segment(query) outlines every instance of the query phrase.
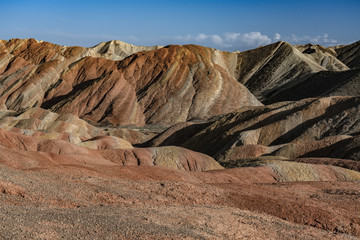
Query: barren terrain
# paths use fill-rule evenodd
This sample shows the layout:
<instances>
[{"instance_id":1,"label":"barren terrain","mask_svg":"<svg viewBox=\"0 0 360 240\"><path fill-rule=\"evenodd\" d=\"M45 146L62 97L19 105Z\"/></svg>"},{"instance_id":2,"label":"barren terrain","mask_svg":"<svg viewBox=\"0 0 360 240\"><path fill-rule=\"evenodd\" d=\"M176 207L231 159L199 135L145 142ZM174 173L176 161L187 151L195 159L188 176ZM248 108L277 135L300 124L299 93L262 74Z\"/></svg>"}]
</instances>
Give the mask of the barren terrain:
<instances>
[{"instance_id":1,"label":"barren terrain","mask_svg":"<svg viewBox=\"0 0 360 240\"><path fill-rule=\"evenodd\" d=\"M294 46L285 42L279 42L252 50L231 53L195 45L140 47L117 41L105 42L91 48L61 46L33 39L0 40L0 239L271 239L360 239L360 135L359 41L348 46L326 47L311 44Z\"/></svg>"}]
</instances>

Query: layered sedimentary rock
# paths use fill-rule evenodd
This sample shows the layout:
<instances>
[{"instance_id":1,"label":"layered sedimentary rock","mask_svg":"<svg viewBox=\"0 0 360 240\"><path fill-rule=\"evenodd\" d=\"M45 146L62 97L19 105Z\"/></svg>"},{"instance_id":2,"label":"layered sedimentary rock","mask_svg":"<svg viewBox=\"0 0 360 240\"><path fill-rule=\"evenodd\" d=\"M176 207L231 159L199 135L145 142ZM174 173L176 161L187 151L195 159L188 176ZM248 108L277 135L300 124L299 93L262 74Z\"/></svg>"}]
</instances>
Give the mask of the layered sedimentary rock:
<instances>
[{"instance_id":1,"label":"layered sedimentary rock","mask_svg":"<svg viewBox=\"0 0 360 240\"><path fill-rule=\"evenodd\" d=\"M360 95L360 69L352 69L354 70L340 71L323 71L311 74L305 78L300 81L294 82L290 82L285 84L281 87L267 93L263 102L266 104L270 104L275 102L300 100L306 98L317 97L324 96L322 97L331 96L356 96Z\"/></svg>"},{"instance_id":2,"label":"layered sedimentary rock","mask_svg":"<svg viewBox=\"0 0 360 240\"><path fill-rule=\"evenodd\" d=\"M337 58L337 54L334 49L311 44L294 46L285 42L278 42L273 44L244 52L238 53L236 75L237 79L247 87L258 99L267 104L279 101L295 100L281 95L286 95L289 91L300 88L295 94L295 98L300 99L308 97L316 97L324 95L335 87L339 87L346 82L352 77L351 72L341 75L343 79L336 80L337 75L332 76L333 81L330 85L324 84L324 80L327 76L327 72L331 72L345 71L351 69ZM350 90L347 95L357 95ZM280 97L274 99L273 95L280 95ZM320 72L325 72L322 76ZM301 98L300 94L305 94ZM314 91L317 91L315 95Z\"/></svg>"},{"instance_id":3,"label":"layered sedimentary rock","mask_svg":"<svg viewBox=\"0 0 360 240\"><path fill-rule=\"evenodd\" d=\"M221 161L228 159L251 157L273 154L288 157L298 157L302 156L311 157L320 155L310 155L314 150L326 148L342 141L348 148L341 147L342 156L329 151L321 157L348 158L358 160L358 152L355 137L359 133L360 127L358 122L360 102L359 97L329 97L325 98L306 99L296 102L284 102L262 107L243 108L207 123L184 126L174 131L172 127L147 143L148 145L159 146L171 144L181 146L208 154ZM299 145L306 149L300 150ZM171 138L172 133L177 137Z\"/></svg>"},{"instance_id":4,"label":"layered sedimentary rock","mask_svg":"<svg viewBox=\"0 0 360 240\"><path fill-rule=\"evenodd\" d=\"M58 139L67 141L71 143L77 144L94 139L98 142L101 139L105 139L101 136L111 136L124 139L134 144L145 142L155 136L159 130L157 129L149 130L145 131L140 128L131 128L133 129L119 127L115 128L111 128L107 127L103 128L93 126L85 121L74 115L70 114L58 114L38 107L36 108L30 108L22 112L8 111L2 111L0 114L0 127L10 131L32 136L37 136L49 139ZM118 142L115 137L114 143Z\"/></svg>"},{"instance_id":5,"label":"layered sedimentary rock","mask_svg":"<svg viewBox=\"0 0 360 240\"><path fill-rule=\"evenodd\" d=\"M300 45L294 46L300 51L307 57L321 66L330 71L340 71L349 70L349 67L337 58L337 54L335 50L331 48L327 48L320 45L307 44L305 45Z\"/></svg>"},{"instance_id":6,"label":"layered sedimentary rock","mask_svg":"<svg viewBox=\"0 0 360 240\"><path fill-rule=\"evenodd\" d=\"M103 42L91 48L61 46L32 39L0 41L0 202L2 208L0 218L4 220L0 238L100 238L104 236L121 239L141 238L228 239L251 238L352 239L360 236L359 200L360 192L360 151L358 42L348 46L326 47L312 44L293 46L283 41L248 51L230 53L195 45L140 47L118 41Z\"/></svg>"},{"instance_id":7,"label":"layered sedimentary rock","mask_svg":"<svg viewBox=\"0 0 360 240\"><path fill-rule=\"evenodd\" d=\"M145 51L149 51L157 49L162 48L162 46L153 46L149 47L141 46L137 46L120 41L114 40L113 41L103 42L93 47L89 48L85 51L85 56L100 57L105 58L111 60L122 60L127 57L135 53Z\"/></svg>"},{"instance_id":8,"label":"layered sedimentary rock","mask_svg":"<svg viewBox=\"0 0 360 240\"><path fill-rule=\"evenodd\" d=\"M262 96L266 94L266 92L282 86L282 85L311 73L326 70L326 69L300 52L297 48L285 42L278 42L267 46L239 53L238 55L236 77L242 83L257 97L262 101Z\"/></svg>"},{"instance_id":9,"label":"layered sedimentary rock","mask_svg":"<svg viewBox=\"0 0 360 240\"><path fill-rule=\"evenodd\" d=\"M348 67L353 68L359 68L360 66L360 41L355 42L355 43L348 45L336 47L334 49L338 56L336 57L348 66Z\"/></svg>"},{"instance_id":10,"label":"layered sedimentary rock","mask_svg":"<svg viewBox=\"0 0 360 240\"><path fill-rule=\"evenodd\" d=\"M29 39L31 40L13 40L1 45L3 64L0 78L2 82L0 103L3 109L19 111L27 108L39 106L58 113L71 113L92 123L98 123L118 125L142 125L149 123L171 124L192 119L205 119L221 114L229 112L246 105L261 105L253 95L241 84L236 81L233 76L233 66L229 59L234 58L232 54L198 46L170 46L151 51L136 53L121 61L113 61L102 58L82 57L87 50L77 47L65 47Z\"/></svg>"},{"instance_id":11,"label":"layered sedimentary rock","mask_svg":"<svg viewBox=\"0 0 360 240\"><path fill-rule=\"evenodd\" d=\"M69 164L75 164L80 165L85 164L118 166L160 166L177 169L192 171L202 171L218 169L223 169L215 160L206 155L178 147L165 147L145 149L135 149L127 141L113 137L100 137L86 140L76 145L62 140L52 139L48 139L40 137L28 136L0 129L1 161L13 164L19 168L22 164L26 168L30 166L35 167ZM29 157L29 161L25 160Z\"/></svg>"},{"instance_id":12,"label":"layered sedimentary rock","mask_svg":"<svg viewBox=\"0 0 360 240\"><path fill-rule=\"evenodd\" d=\"M291 76L292 79L286 83L279 86L274 87L270 90L262 94L261 98L265 104L270 104L275 102L300 100L305 98L325 96L355 96L359 95L360 77L360 72L356 64L358 56L358 50L359 43L355 43L351 45L334 48L326 48L320 45L315 45L309 44L296 46L297 49L310 59L327 70L318 71L314 71L294 77Z\"/></svg>"}]
</instances>

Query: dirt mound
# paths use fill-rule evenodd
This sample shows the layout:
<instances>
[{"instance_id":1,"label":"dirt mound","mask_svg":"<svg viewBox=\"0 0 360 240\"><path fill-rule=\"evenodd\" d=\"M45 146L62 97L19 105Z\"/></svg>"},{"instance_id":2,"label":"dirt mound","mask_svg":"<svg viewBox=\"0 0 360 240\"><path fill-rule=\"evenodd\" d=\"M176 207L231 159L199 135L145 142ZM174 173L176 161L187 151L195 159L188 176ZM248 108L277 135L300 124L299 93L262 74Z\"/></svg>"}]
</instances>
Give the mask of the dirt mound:
<instances>
[{"instance_id":1,"label":"dirt mound","mask_svg":"<svg viewBox=\"0 0 360 240\"><path fill-rule=\"evenodd\" d=\"M1 160L13 166L20 166L24 168L40 166L49 166L63 164L77 164L81 163L107 165L153 166L154 165L177 169L192 171L202 171L218 169L223 169L216 161L209 156L179 147L164 147L145 149L134 149L127 141L111 137L100 137L83 142L80 146L61 140L46 139L24 135L0 129L0 141L1 145L0 152L2 152Z\"/></svg>"}]
</instances>

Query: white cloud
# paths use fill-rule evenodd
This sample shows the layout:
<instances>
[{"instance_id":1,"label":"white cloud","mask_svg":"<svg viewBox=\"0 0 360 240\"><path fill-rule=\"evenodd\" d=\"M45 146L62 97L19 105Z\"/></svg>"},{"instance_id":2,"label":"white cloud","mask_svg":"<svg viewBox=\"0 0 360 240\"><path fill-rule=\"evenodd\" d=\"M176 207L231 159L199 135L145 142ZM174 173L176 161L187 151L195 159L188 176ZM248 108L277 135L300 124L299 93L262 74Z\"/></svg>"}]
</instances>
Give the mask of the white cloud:
<instances>
[{"instance_id":1,"label":"white cloud","mask_svg":"<svg viewBox=\"0 0 360 240\"><path fill-rule=\"evenodd\" d=\"M306 43L320 44L326 46L338 44L340 43L338 41L329 37L329 34L326 33L322 35L314 36L300 36L293 34L289 36L281 36L280 33L274 33L272 39L267 35L260 32L239 33L237 32L229 32L221 34L206 34L202 33L195 35L191 35L181 36L176 39L178 44L189 44L193 43L206 46L217 48L224 50L242 50L254 48L259 47L257 46L267 45L280 40L286 41L292 44L308 44ZM167 37L169 43L171 43L172 37Z\"/></svg>"},{"instance_id":2,"label":"white cloud","mask_svg":"<svg viewBox=\"0 0 360 240\"><path fill-rule=\"evenodd\" d=\"M260 32L250 32L246 33L232 32L212 34L198 33L200 34L190 34L174 36L167 36L145 37L112 35L104 33L102 34L90 34L66 32L57 29L50 31L37 31L32 32L28 29L28 34L19 37L29 37L26 35L30 35L36 38L61 44L73 45L92 46L102 41L119 40L138 45L147 45L145 46L156 45L183 44L196 44L215 48L228 51L252 49L262 45L267 45L280 40L286 41L292 44L308 44L306 43L320 44L326 46L344 44L344 43L331 38L327 33L315 36L299 36L295 34L286 36L282 36L278 33L271 34L272 38L267 35Z\"/></svg>"},{"instance_id":3,"label":"white cloud","mask_svg":"<svg viewBox=\"0 0 360 240\"><path fill-rule=\"evenodd\" d=\"M226 47L227 45L224 41L223 37L217 34L209 35L205 35L207 34L199 33L201 34L194 35L190 35L171 37L159 37L160 41L166 40L169 41L175 40L177 43L182 44L189 44L193 43L200 44L206 43L211 44L215 46L222 47Z\"/></svg>"},{"instance_id":4,"label":"white cloud","mask_svg":"<svg viewBox=\"0 0 360 240\"><path fill-rule=\"evenodd\" d=\"M201 45L208 46L216 48L233 50L240 49L247 49L257 47L263 45L270 44L272 41L268 36L260 33L261 32L240 33L232 32L228 33L218 34L207 34L201 33L196 35L192 35L178 36L174 38L172 37L163 37L163 41L165 38L169 42L175 38L176 43L181 44L189 44L193 43Z\"/></svg>"},{"instance_id":5,"label":"white cloud","mask_svg":"<svg viewBox=\"0 0 360 240\"><path fill-rule=\"evenodd\" d=\"M202 34L198 34L195 38L196 41L203 41L207 39L209 37L207 35L200 33Z\"/></svg>"},{"instance_id":6,"label":"white cloud","mask_svg":"<svg viewBox=\"0 0 360 240\"><path fill-rule=\"evenodd\" d=\"M239 33L225 33L224 35L226 40L229 41L235 41L239 38L241 34Z\"/></svg>"},{"instance_id":7,"label":"white cloud","mask_svg":"<svg viewBox=\"0 0 360 240\"><path fill-rule=\"evenodd\" d=\"M212 35L211 38L214 43L220 45L220 46L224 45L222 37L221 37L218 35Z\"/></svg>"},{"instance_id":8,"label":"white cloud","mask_svg":"<svg viewBox=\"0 0 360 240\"><path fill-rule=\"evenodd\" d=\"M249 33L246 33L241 35L241 40L249 46L255 46L269 44L271 43L271 39L266 35L262 35L260 32L253 32Z\"/></svg>"},{"instance_id":9,"label":"white cloud","mask_svg":"<svg viewBox=\"0 0 360 240\"><path fill-rule=\"evenodd\" d=\"M338 44L339 43L337 40L329 38L329 36L326 32L325 34L316 36L306 36L308 35L302 36L298 36L294 34L292 34L289 38L288 36L285 40L293 44L305 44L310 43L323 45L327 46L328 45Z\"/></svg>"},{"instance_id":10,"label":"white cloud","mask_svg":"<svg viewBox=\"0 0 360 240\"><path fill-rule=\"evenodd\" d=\"M275 33L274 37L274 41L279 41L281 39L281 35L279 33Z\"/></svg>"},{"instance_id":11,"label":"white cloud","mask_svg":"<svg viewBox=\"0 0 360 240\"><path fill-rule=\"evenodd\" d=\"M271 43L271 39L266 35L262 34L259 32L251 32L249 33L225 33L224 35L224 39L232 46L239 46L252 47L256 47L260 45L270 44Z\"/></svg>"}]
</instances>

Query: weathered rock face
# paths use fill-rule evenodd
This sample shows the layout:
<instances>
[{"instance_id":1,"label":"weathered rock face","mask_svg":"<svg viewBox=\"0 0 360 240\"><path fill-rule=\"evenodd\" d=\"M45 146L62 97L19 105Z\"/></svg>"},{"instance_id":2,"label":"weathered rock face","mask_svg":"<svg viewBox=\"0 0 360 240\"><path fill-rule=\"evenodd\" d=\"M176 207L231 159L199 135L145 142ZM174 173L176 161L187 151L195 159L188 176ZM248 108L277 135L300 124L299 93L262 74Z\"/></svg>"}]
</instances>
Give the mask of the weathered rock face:
<instances>
[{"instance_id":1,"label":"weathered rock face","mask_svg":"<svg viewBox=\"0 0 360 240\"><path fill-rule=\"evenodd\" d=\"M266 104L282 101L297 100L309 97L315 97L333 95L340 91L333 90L340 87L350 81L358 81L358 73L353 71L345 72L341 72L351 69L337 58L338 54L334 49L312 44L293 46L285 42L280 42L244 52L238 54L236 77L242 83L260 100ZM357 91L348 88L347 92L339 95L349 95L353 96L357 95Z\"/></svg>"},{"instance_id":2,"label":"weathered rock face","mask_svg":"<svg viewBox=\"0 0 360 240\"><path fill-rule=\"evenodd\" d=\"M335 95L357 95L359 73L355 70L342 72L350 69L337 59L335 50L316 45L292 46L284 41L260 48L240 53L228 53L198 46L138 47L115 41L100 44L92 48L64 47L45 42L39 42L33 39L25 40L16 39L9 41L2 41L0 48L0 72L1 90L0 105L4 109L19 111L32 107L40 106L62 114L73 114L94 124L130 125L159 124L171 125L178 122L183 122L193 119L205 119L233 111L240 107L261 105L251 93L234 79L244 84L257 96L266 103L288 100L298 100L302 98ZM120 61L113 60L126 58Z\"/></svg>"},{"instance_id":3,"label":"weathered rock face","mask_svg":"<svg viewBox=\"0 0 360 240\"><path fill-rule=\"evenodd\" d=\"M12 39L8 41L0 40L0 52L7 52L12 54L12 55L20 57L36 65L42 62L47 62L57 60L73 59L78 60L87 56L92 57L99 58L99 57L111 60L121 60L135 53L145 51L149 51L161 48L163 46L151 46L153 47L137 46L119 41L115 41L103 42L93 47L87 48L75 46L70 47L66 46L61 46L47 42L35 40L36 39Z\"/></svg>"},{"instance_id":4,"label":"weathered rock face","mask_svg":"<svg viewBox=\"0 0 360 240\"><path fill-rule=\"evenodd\" d=\"M0 238L53 238L81 236L87 238L146 238L226 239L257 238L346 239L360 236L359 200L360 192L360 122L360 100L358 58L358 43L347 46L328 48L316 45L295 46L282 42L240 53L229 53L194 45L139 47L118 41L111 41L89 48L60 46L42 41L13 39L9 41L0 40L0 196L2 227ZM73 221L81 216L86 226ZM245 86L267 105L263 106ZM89 226L94 226L94 231L89 233Z\"/></svg>"},{"instance_id":5,"label":"weathered rock face","mask_svg":"<svg viewBox=\"0 0 360 240\"><path fill-rule=\"evenodd\" d=\"M257 97L261 100L266 93L275 89L289 82L300 78L312 73L327 70L306 56L295 47L285 42L278 42L273 44L244 52L238 54L236 77L242 83Z\"/></svg>"},{"instance_id":6,"label":"weathered rock face","mask_svg":"<svg viewBox=\"0 0 360 240\"><path fill-rule=\"evenodd\" d=\"M12 163L19 167L22 163L26 169L29 163L23 162L27 155L30 159L31 166L49 166L67 164L75 164L80 165L84 164L130 166L161 166L176 169L191 171L202 171L213 170L222 168L216 161L209 156L179 147L165 147L145 149L135 149L126 141L122 139L111 137L101 137L90 139L76 145L62 140L49 139L38 137L28 136L0 129L0 143L3 161L7 162L11 165Z\"/></svg>"},{"instance_id":7,"label":"weathered rock face","mask_svg":"<svg viewBox=\"0 0 360 240\"><path fill-rule=\"evenodd\" d=\"M182 148L181 147L167 146L168 147L148 148L136 148L132 150L124 150L120 149L108 150L103 150L99 151L102 156L106 159L110 161L118 164L122 166L160 166L175 169L190 171L206 171L219 169L223 169L220 164L210 157L204 154L199 153Z\"/></svg>"},{"instance_id":8,"label":"weathered rock face","mask_svg":"<svg viewBox=\"0 0 360 240\"><path fill-rule=\"evenodd\" d=\"M102 43L92 48L67 47L39 41L14 39L9 41L1 41L0 76L0 104L5 111L0 115L2 126L23 133L53 139L60 139L92 148L115 148L129 145L115 138L122 137L138 144L157 134L153 131L146 135L139 130L95 127L90 124L113 126L154 124L168 126L178 123L144 145L151 146L178 145L206 153L220 160L274 154L286 157L308 156L322 146L324 138L339 135L356 135L359 130L356 122L358 106L358 98L338 97L318 99L301 99L308 97L343 95L358 95L359 69L351 69L338 59L356 59L356 44L331 49L315 45L292 46L284 41L241 53L228 53L195 45L159 47L138 47L117 41ZM302 100L298 102L279 103L264 107L241 83L243 83L267 104L287 100ZM352 156L356 160L356 154L343 155L335 154L336 157ZM345 115L351 127L344 122ZM114 137L100 137L108 134Z\"/></svg>"},{"instance_id":9,"label":"weathered rock face","mask_svg":"<svg viewBox=\"0 0 360 240\"><path fill-rule=\"evenodd\" d=\"M115 41L103 42L91 48L87 48L85 55L88 56L105 58L111 60L122 60L127 57L135 53L145 51L149 51L157 49L162 48L162 46L155 46L149 47L141 46L137 46L120 41L119 41L113 40Z\"/></svg>"},{"instance_id":10,"label":"weathered rock face","mask_svg":"<svg viewBox=\"0 0 360 240\"><path fill-rule=\"evenodd\" d=\"M263 104L270 104L275 102L300 100L305 98L327 96L358 96L360 93L360 71L357 66L358 58L358 50L359 43L354 43L354 44L337 48L326 48L319 45L315 45L309 44L296 46L297 49L302 52L302 54L325 69L320 71L315 70L295 77L291 77L292 79L286 83L279 86L272 87L269 91L264 92L261 97Z\"/></svg>"},{"instance_id":11,"label":"weathered rock face","mask_svg":"<svg viewBox=\"0 0 360 240\"><path fill-rule=\"evenodd\" d=\"M347 139L352 135L357 135L360 130L360 126L358 122L359 116L360 101L359 97L328 97L330 98L307 99L296 102L284 102L262 107L243 108L206 124L198 125L198 127L185 126L172 133L171 129L161 134L155 139L148 143L157 146L167 145L170 140L173 145L181 146L210 155L220 161L225 161L238 158L255 157L268 154L273 154L290 158L303 156L310 157L319 155L309 155L309 152L335 144L339 141L347 142L348 151L342 155L328 152L321 157L349 158L358 160L356 150L355 138ZM171 138L171 134L176 134L177 138ZM343 147L338 151L343 151L347 149Z\"/></svg>"},{"instance_id":12,"label":"weathered rock face","mask_svg":"<svg viewBox=\"0 0 360 240\"><path fill-rule=\"evenodd\" d=\"M345 168L359 172L360 172L360 161L353 161L348 159L328 158L321 157L319 158L300 158L286 159L286 161L292 161L305 163L316 164L323 164L327 165L338 166L344 168Z\"/></svg>"},{"instance_id":13,"label":"weathered rock face","mask_svg":"<svg viewBox=\"0 0 360 240\"><path fill-rule=\"evenodd\" d=\"M355 171L336 166L331 166L335 163L331 163L327 165L324 165L325 161L313 161L320 165L311 164L311 162L301 158L295 160L281 159L274 157L268 157L249 158L245 159L239 159L232 161L226 163L228 168L249 167L259 167L266 168L270 169L273 174L276 181L283 182L312 181L356 181L360 180L360 173ZM344 167L351 167L345 165Z\"/></svg>"},{"instance_id":14,"label":"weathered rock face","mask_svg":"<svg viewBox=\"0 0 360 240\"><path fill-rule=\"evenodd\" d=\"M359 68L360 66L360 41L358 41L354 43L349 45L337 47L334 49L338 56L336 57L348 66L348 67L353 68Z\"/></svg>"},{"instance_id":15,"label":"weathered rock face","mask_svg":"<svg viewBox=\"0 0 360 240\"><path fill-rule=\"evenodd\" d=\"M121 68L124 69L124 76L131 83L136 85L136 90L140 105L144 107L144 113L147 123L154 123L158 122L173 123L184 121L191 119L204 119L231 111L231 109L236 109L242 106L257 106L262 104L242 85L237 82L231 75L230 68L226 59L233 56L219 51L197 46L190 45L188 46L172 46L155 51L134 55L121 62ZM140 72L144 77L141 77Z\"/></svg>"},{"instance_id":16,"label":"weathered rock face","mask_svg":"<svg viewBox=\"0 0 360 240\"><path fill-rule=\"evenodd\" d=\"M2 111L0 114L0 127L10 131L32 136L40 136L41 138L65 140L66 141L75 144L85 144L94 147L98 145L95 142L99 143L103 141L114 144L115 146L122 143L117 140L117 138L121 138L135 144L144 142L155 136L157 131L151 131L145 132L140 129L116 128L101 128L93 126L85 121L72 114L59 114L40 108L30 108L23 112L7 111ZM111 140L106 137L102 138L102 136L112 136L115 137ZM85 140L88 143L84 143Z\"/></svg>"},{"instance_id":17,"label":"weathered rock face","mask_svg":"<svg viewBox=\"0 0 360 240\"><path fill-rule=\"evenodd\" d=\"M339 71L350 70L348 69L350 68L337 58L337 54L334 49L330 48L326 48L320 45L307 44L305 45L300 45L294 46L301 52L310 59L326 69L330 71Z\"/></svg>"},{"instance_id":18,"label":"weathered rock face","mask_svg":"<svg viewBox=\"0 0 360 240\"><path fill-rule=\"evenodd\" d=\"M279 86L272 87L271 89L263 93L260 98L264 104L270 104L275 102L300 100L305 98L327 96L358 96L360 93L360 86L359 53L359 42L346 46L326 48L319 45L314 45L310 44L297 46L295 47L305 56L309 58L309 59L325 69L318 71L311 71L298 77L291 77L291 80Z\"/></svg>"},{"instance_id":19,"label":"weathered rock face","mask_svg":"<svg viewBox=\"0 0 360 240\"><path fill-rule=\"evenodd\" d=\"M41 108L30 108L25 111L20 113L12 111L3 111L0 117L0 124L1 128L6 129L14 128L19 130L23 130L23 134L30 135L35 135L40 134L47 138L54 139L60 138L59 133L67 137L60 139L67 140L72 143L78 143L85 139L91 138L100 135L105 135L105 131L91 125L75 116L70 114L60 115Z\"/></svg>"},{"instance_id":20,"label":"weathered rock face","mask_svg":"<svg viewBox=\"0 0 360 240\"><path fill-rule=\"evenodd\" d=\"M151 51L136 53L121 61L114 61L101 58L86 57L82 58L88 50L76 47L67 48L33 40L13 40L2 45L3 70L0 76L2 82L0 103L3 109L19 111L30 107L39 106L61 114L68 113L76 115L92 123L98 123L118 125L142 125L149 123L172 124L190 119L206 119L221 114L227 113L243 106L257 106L261 104L244 86L236 81L233 76L233 65L232 60L236 55L198 46L171 46Z\"/></svg>"},{"instance_id":21,"label":"weathered rock face","mask_svg":"<svg viewBox=\"0 0 360 240\"><path fill-rule=\"evenodd\" d=\"M142 109L137 100L135 88L126 81L118 70L116 62L100 58L86 57L75 63L57 79L53 86L47 89L42 102L41 107L49 109L62 114L69 113L76 115L92 123L104 122L114 124L127 124L143 125L145 120Z\"/></svg>"},{"instance_id":22,"label":"weathered rock face","mask_svg":"<svg viewBox=\"0 0 360 240\"><path fill-rule=\"evenodd\" d=\"M263 102L265 104L269 104L277 102L286 101L294 101L304 99L304 98L334 96L356 96L360 95L360 69L352 69L354 70L340 71L323 71L315 73L309 75L301 81L297 82L290 82L285 84L281 87L267 93Z\"/></svg>"},{"instance_id":23,"label":"weathered rock face","mask_svg":"<svg viewBox=\"0 0 360 240\"><path fill-rule=\"evenodd\" d=\"M313 149L313 150L303 154L302 156L305 157L328 157L335 158L350 159L358 161L360 160L360 139L358 135L356 135L356 136L343 139L343 140L339 141L327 146L320 147L317 149Z\"/></svg>"}]
</instances>

